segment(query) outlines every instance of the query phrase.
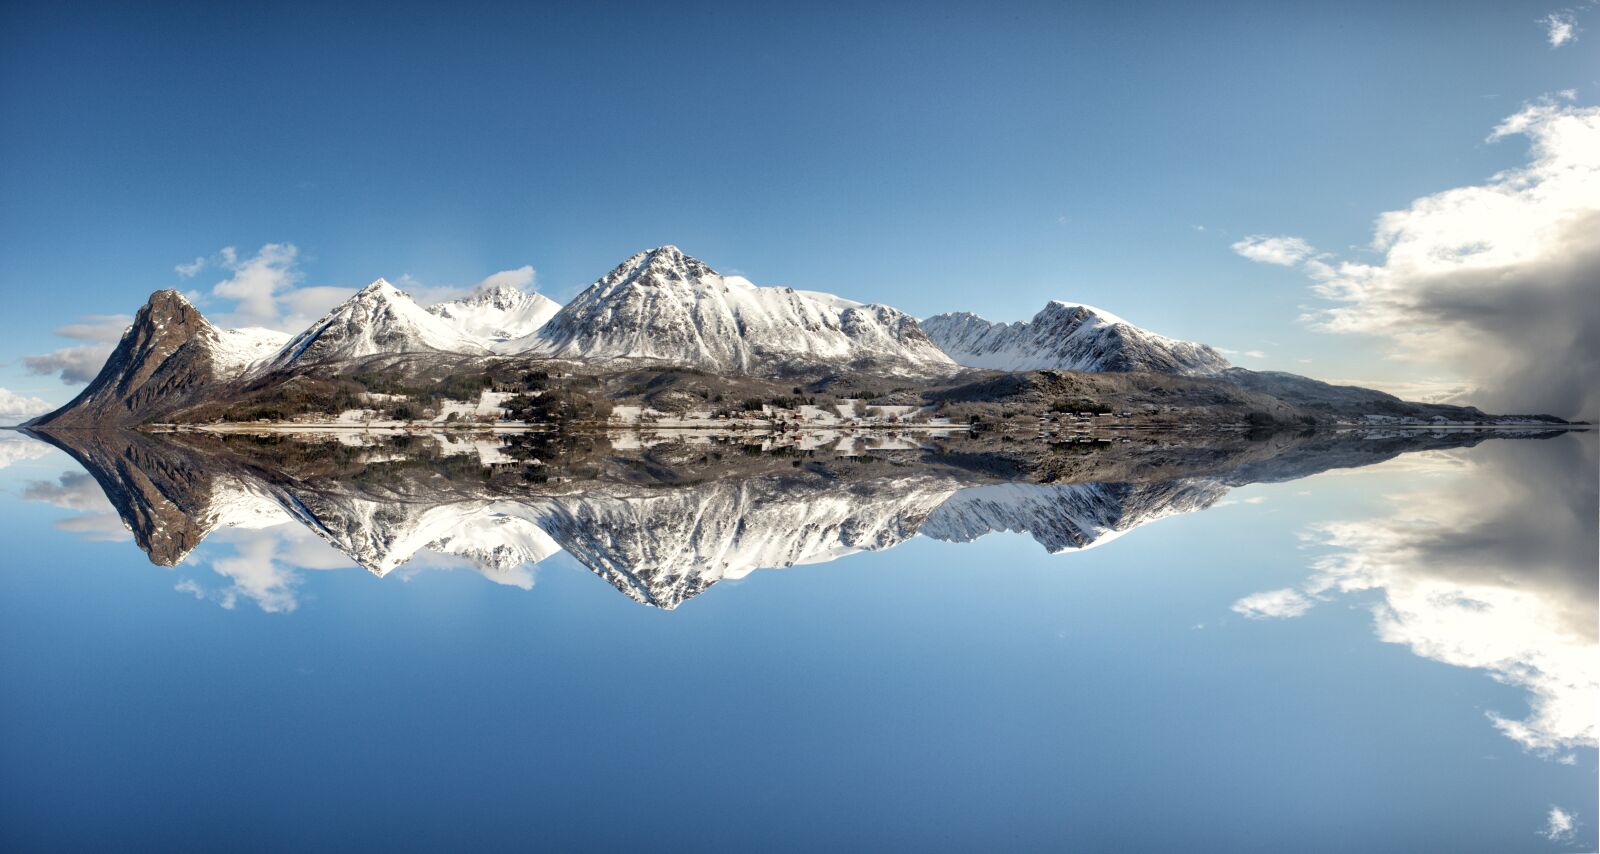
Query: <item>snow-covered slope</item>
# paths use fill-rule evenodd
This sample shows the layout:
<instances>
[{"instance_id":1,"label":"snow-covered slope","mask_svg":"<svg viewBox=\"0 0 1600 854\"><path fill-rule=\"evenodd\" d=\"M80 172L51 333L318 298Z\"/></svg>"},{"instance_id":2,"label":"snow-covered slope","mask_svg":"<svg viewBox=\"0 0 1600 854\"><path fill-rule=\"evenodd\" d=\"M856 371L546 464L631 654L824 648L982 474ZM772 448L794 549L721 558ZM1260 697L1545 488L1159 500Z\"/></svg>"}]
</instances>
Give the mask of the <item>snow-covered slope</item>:
<instances>
[{"instance_id":1,"label":"snow-covered slope","mask_svg":"<svg viewBox=\"0 0 1600 854\"><path fill-rule=\"evenodd\" d=\"M671 610L721 580L741 579L757 569L823 563L858 552L888 549L910 538L927 515L958 488L958 481L943 476L916 475L848 484L769 478L715 482L670 490L591 492L551 498L540 506L540 526L579 561L628 596L644 604Z\"/></svg>"},{"instance_id":2,"label":"snow-covered slope","mask_svg":"<svg viewBox=\"0 0 1600 854\"><path fill-rule=\"evenodd\" d=\"M723 276L671 245L634 255L573 300L542 327L530 349L553 357L595 360L654 360L726 373L778 375L821 369L847 369L936 375L956 372L957 366L929 340L912 317L887 306L861 304L828 294L781 287L758 287L740 276Z\"/></svg>"},{"instance_id":3,"label":"snow-covered slope","mask_svg":"<svg viewBox=\"0 0 1600 854\"><path fill-rule=\"evenodd\" d=\"M280 370L298 365L355 359L382 354L411 353L432 351L476 355L488 354L488 348L437 315L430 313L384 279L378 279L340 305L282 347L270 364L271 369Z\"/></svg>"},{"instance_id":4,"label":"snow-covered slope","mask_svg":"<svg viewBox=\"0 0 1600 854\"><path fill-rule=\"evenodd\" d=\"M512 353L527 349L533 342L526 340L562 309L560 304L538 293L526 293L511 285L502 284L483 289L460 299L439 303L429 307L428 312L441 318L463 335L476 341L496 353Z\"/></svg>"},{"instance_id":5,"label":"snow-covered slope","mask_svg":"<svg viewBox=\"0 0 1600 854\"><path fill-rule=\"evenodd\" d=\"M963 312L936 315L923 321L922 328L933 341L956 362L964 366L1000 370L1144 371L1201 376L1208 376L1229 368L1229 363L1213 349L1206 345L1164 337L1135 326L1115 315L1086 305L1052 301L1030 321L1007 324L989 322L974 314Z\"/></svg>"},{"instance_id":6,"label":"snow-covered slope","mask_svg":"<svg viewBox=\"0 0 1600 854\"><path fill-rule=\"evenodd\" d=\"M234 329L219 329L217 344L213 351L220 377L231 379L249 373L254 368L272 358L289 342L291 336L287 333L258 327L246 327Z\"/></svg>"}]
</instances>

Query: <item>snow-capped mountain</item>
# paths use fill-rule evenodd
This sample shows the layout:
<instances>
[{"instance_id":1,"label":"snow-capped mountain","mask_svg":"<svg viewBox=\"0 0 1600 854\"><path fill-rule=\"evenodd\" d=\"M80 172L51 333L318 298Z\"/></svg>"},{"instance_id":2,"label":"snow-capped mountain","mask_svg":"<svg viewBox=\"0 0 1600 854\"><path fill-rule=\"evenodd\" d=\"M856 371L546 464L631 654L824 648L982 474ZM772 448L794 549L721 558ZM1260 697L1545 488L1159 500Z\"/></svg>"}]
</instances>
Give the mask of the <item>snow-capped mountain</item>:
<instances>
[{"instance_id":1,"label":"snow-capped mountain","mask_svg":"<svg viewBox=\"0 0 1600 854\"><path fill-rule=\"evenodd\" d=\"M1221 355L1206 345L1165 337L1133 325L1111 313L1085 305L1052 301L1031 320L1008 324L990 322L974 314L962 312L937 315L922 321L922 329L951 359L964 366L997 370L1145 371L1198 376L1210 376L1231 367Z\"/></svg>"},{"instance_id":2,"label":"snow-capped mountain","mask_svg":"<svg viewBox=\"0 0 1600 854\"><path fill-rule=\"evenodd\" d=\"M1101 545L1134 528L1168 516L1198 511L1213 505L1229 491L1229 487L1214 479L1186 479L1145 484L1109 483L1042 484L1011 483L968 487L955 494L930 515L919 532L934 539L952 542L968 542L995 531L1025 532L1052 554L1071 549L1084 549Z\"/></svg>"},{"instance_id":3,"label":"snow-capped mountain","mask_svg":"<svg viewBox=\"0 0 1600 854\"><path fill-rule=\"evenodd\" d=\"M944 476L912 475L846 484L779 478L724 480L677 489L594 492L550 498L540 506L540 524L569 554L623 593L643 604L671 610L719 581L743 578L757 569L824 563L858 552L888 549L910 538L927 515L959 487L956 480Z\"/></svg>"},{"instance_id":4,"label":"snow-capped mountain","mask_svg":"<svg viewBox=\"0 0 1600 854\"><path fill-rule=\"evenodd\" d=\"M246 375L272 358L290 341L291 336L287 333L259 327L243 327L228 329L218 329L219 339L214 351L221 378L231 379Z\"/></svg>"},{"instance_id":5,"label":"snow-capped mountain","mask_svg":"<svg viewBox=\"0 0 1600 854\"><path fill-rule=\"evenodd\" d=\"M348 360L383 354L430 352L483 355L489 352L487 347L443 318L419 306L411 297L380 278L358 292L281 348L268 367L273 370L282 370L295 366Z\"/></svg>"},{"instance_id":6,"label":"snow-capped mountain","mask_svg":"<svg viewBox=\"0 0 1600 854\"><path fill-rule=\"evenodd\" d=\"M953 373L959 368L925 335L914 318L888 306L858 303L829 294L782 287L760 287L739 276L724 276L670 245L632 256L569 303L541 329L531 350L553 357L592 360L651 360L727 373L785 374L820 369L847 369L933 375Z\"/></svg>"},{"instance_id":7,"label":"snow-capped mountain","mask_svg":"<svg viewBox=\"0 0 1600 854\"><path fill-rule=\"evenodd\" d=\"M208 322L190 302L174 289L155 292L140 310L95 379L69 404L29 423L35 426L76 427L109 427L133 423L179 409L200 400L209 387L240 377L255 368L282 346L287 336L264 329L223 330Z\"/></svg>"},{"instance_id":8,"label":"snow-capped mountain","mask_svg":"<svg viewBox=\"0 0 1600 854\"><path fill-rule=\"evenodd\" d=\"M528 339L562 308L560 304L538 293L526 293L512 285L501 284L482 289L462 298L433 305L426 310L445 321L463 335L474 340L496 353L515 353L527 349L531 343Z\"/></svg>"}]
</instances>

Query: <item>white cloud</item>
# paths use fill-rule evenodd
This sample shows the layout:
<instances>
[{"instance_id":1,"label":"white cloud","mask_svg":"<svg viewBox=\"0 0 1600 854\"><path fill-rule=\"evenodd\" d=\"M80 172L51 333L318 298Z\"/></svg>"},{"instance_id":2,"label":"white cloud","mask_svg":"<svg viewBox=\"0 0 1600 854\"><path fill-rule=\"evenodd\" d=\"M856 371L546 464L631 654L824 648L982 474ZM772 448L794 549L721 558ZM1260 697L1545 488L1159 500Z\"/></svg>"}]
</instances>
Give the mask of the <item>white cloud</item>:
<instances>
[{"instance_id":1,"label":"white cloud","mask_svg":"<svg viewBox=\"0 0 1600 854\"><path fill-rule=\"evenodd\" d=\"M182 278L191 278L196 275L205 268L207 262L205 256L198 256L191 262L185 263L181 263L175 266L174 269Z\"/></svg>"},{"instance_id":2,"label":"white cloud","mask_svg":"<svg viewBox=\"0 0 1600 854\"><path fill-rule=\"evenodd\" d=\"M1577 26L1575 18L1570 12L1562 12L1550 13L1537 21L1545 27L1547 40L1551 48L1558 48L1576 39L1577 31Z\"/></svg>"},{"instance_id":3,"label":"white cloud","mask_svg":"<svg viewBox=\"0 0 1600 854\"><path fill-rule=\"evenodd\" d=\"M295 334L308 327L334 307L356 293L357 288L330 286L307 286L292 289L280 295L279 302L282 316L270 327Z\"/></svg>"},{"instance_id":4,"label":"white cloud","mask_svg":"<svg viewBox=\"0 0 1600 854\"><path fill-rule=\"evenodd\" d=\"M56 405L36 397L20 395L4 388L0 388L0 424L13 424L56 409Z\"/></svg>"},{"instance_id":5,"label":"white cloud","mask_svg":"<svg viewBox=\"0 0 1600 854\"><path fill-rule=\"evenodd\" d=\"M1532 141L1528 165L1496 174L1482 184L1451 189L1417 199L1407 208L1379 216L1372 246L1384 259L1369 263L1301 256L1300 267L1313 281L1313 292L1339 305L1309 316L1314 328L1327 332L1376 336L1389 340L1393 357L1427 367L1431 373L1475 387L1472 402L1497 412L1548 412L1564 416L1595 415L1600 409L1600 240L1600 109L1545 98L1506 118L1488 138L1493 141L1520 134Z\"/></svg>"},{"instance_id":6,"label":"white cloud","mask_svg":"<svg viewBox=\"0 0 1600 854\"><path fill-rule=\"evenodd\" d=\"M1576 825L1575 816L1559 807L1552 805L1548 813L1545 827L1539 833L1551 841L1564 841L1573 837Z\"/></svg>"},{"instance_id":7,"label":"white cloud","mask_svg":"<svg viewBox=\"0 0 1600 854\"><path fill-rule=\"evenodd\" d=\"M233 247L225 247L219 254L219 265L231 273L230 277L213 285L211 292L212 296L235 301L233 312L220 320L223 326L258 326L275 327L281 322L280 295L298 284L303 277L297 267L298 249L293 243L270 243L262 246L256 255L241 260Z\"/></svg>"},{"instance_id":8,"label":"white cloud","mask_svg":"<svg viewBox=\"0 0 1600 854\"><path fill-rule=\"evenodd\" d=\"M85 315L77 322L56 327L55 334L71 339L113 344L119 341L124 333L133 321L133 316L126 314L113 314L109 315Z\"/></svg>"},{"instance_id":9,"label":"white cloud","mask_svg":"<svg viewBox=\"0 0 1600 854\"><path fill-rule=\"evenodd\" d=\"M1312 563L1315 572L1298 590L1277 590L1242 598L1233 609L1248 616L1299 616L1299 602L1341 594L1370 593L1379 597L1372 607L1376 636L1383 641L1406 646L1418 656L1454 666L1484 670L1497 681L1525 690L1528 710L1520 718L1491 710L1486 717L1505 735L1530 750L1552 758L1574 747L1595 745L1600 738L1600 711L1592 700L1600 693L1600 641L1594 634L1597 613L1594 562L1597 532L1592 519L1597 499L1595 446L1568 437L1548 443L1485 443L1466 457L1450 455L1469 464L1439 469L1423 491L1394 498L1392 511L1379 517L1317 526L1312 535L1334 551Z\"/></svg>"},{"instance_id":10,"label":"white cloud","mask_svg":"<svg viewBox=\"0 0 1600 854\"><path fill-rule=\"evenodd\" d=\"M1241 598L1232 605L1231 610L1252 619L1284 619L1298 617L1307 612L1314 604L1312 600L1292 588L1260 592Z\"/></svg>"},{"instance_id":11,"label":"white cloud","mask_svg":"<svg viewBox=\"0 0 1600 854\"><path fill-rule=\"evenodd\" d=\"M114 349L112 344L93 343L73 346L38 355L23 356L24 367L31 373L37 375L58 375L63 382L69 384L79 384L86 383L93 379Z\"/></svg>"},{"instance_id":12,"label":"white cloud","mask_svg":"<svg viewBox=\"0 0 1600 854\"><path fill-rule=\"evenodd\" d=\"M1302 238L1293 236L1275 236L1255 234L1247 237L1230 245L1234 252L1254 262L1286 266L1293 266L1311 257L1317 251Z\"/></svg>"},{"instance_id":13,"label":"white cloud","mask_svg":"<svg viewBox=\"0 0 1600 854\"><path fill-rule=\"evenodd\" d=\"M79 535L83 539L93 541L120 541L130 539L131 534L97 482L86 472L79 470L62 473L55 482L45 481L31 481L24 488L22 496L25 500L41 502L72 511L78 515L53 521L53 527Z\"/></svg>"},{"instance_id":14,"label":"white cloud","mask_svg":"<svg viewBox=\"0 0 1600 854\"><path fill-rule=\"evenodd\" d=\"M6 468L14 464L46 456L53 450L50 445L14 431L0 432L0 469Z\"/></svg>"},{"instance_id":15,"label":"white cloud","mask_svg":"<svg viewBox=\"0 0 1600 854\"><path fill-rule=\"evenodd\" d=\"M516 269L497 272L485 278L476 285L474 289L483 290L496 287L507 286L526 291L534 288L536 274L532 265L525 265Z\"/></svg>"}]
</instances>

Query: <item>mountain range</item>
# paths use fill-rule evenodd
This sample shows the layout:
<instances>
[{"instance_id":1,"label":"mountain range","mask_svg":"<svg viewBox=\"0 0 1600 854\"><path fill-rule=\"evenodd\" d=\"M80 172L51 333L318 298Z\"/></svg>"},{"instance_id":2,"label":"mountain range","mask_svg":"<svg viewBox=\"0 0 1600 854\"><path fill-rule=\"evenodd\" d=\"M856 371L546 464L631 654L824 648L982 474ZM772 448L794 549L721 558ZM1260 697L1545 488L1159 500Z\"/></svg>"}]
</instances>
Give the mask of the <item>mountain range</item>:
<instances>
[{"instance_id":1,"label":"mountain range","mask_svg":"<svg viewBox=\"0 0 1600 854\"><path fill-rule=\"evenodd\" d=\"M1373 390L1334 386L1290 374L1252 372L1231 366L1214 348L1149 332L1103 310L1054 300L1027 322L992 323L970 313L943 314L920 321L887 305L863 303L822 292L759 286L740 276L723 275L671 245L634 254L564 305L504 284L426 308L384 279L376 280L293 337L262 329L227 330L215 327L177 291L158 291L140 310L96 379L68 405L31 422L34 426L85 427L140 424L174 416L207 401L348 374L358 366L366 373L454 370L462 365L549 364L566 373L696 371L715 376L825 386L888 380L910 390L964 382L980 372L1071 372L1172 377L1154 385L1187 381L1186 391L1202 393L1212 382L1283 400L1306 420L1374 414L1466 421L1486 417L1472 408L1413 405Z\"/></svg>"}]
</instances>

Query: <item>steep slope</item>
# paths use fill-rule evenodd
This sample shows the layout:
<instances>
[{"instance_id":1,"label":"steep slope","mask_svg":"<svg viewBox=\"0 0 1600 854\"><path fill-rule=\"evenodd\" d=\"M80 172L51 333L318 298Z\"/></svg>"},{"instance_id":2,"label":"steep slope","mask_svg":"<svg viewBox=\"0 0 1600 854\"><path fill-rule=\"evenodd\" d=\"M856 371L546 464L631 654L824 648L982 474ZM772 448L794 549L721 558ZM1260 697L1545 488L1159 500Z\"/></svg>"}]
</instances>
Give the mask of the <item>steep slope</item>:
<instances>
[{"instance_id":1,"label":"steep slope","mask_svg":"<svg viewBox=\"0 0 1600 854\"><path fill-rule=\"evenodd\" d=\"M989 322L974 314L962 312L937 315L923 321L922 328L933 341L959 365L997 370L1143 371L1200 376L1212 375L1229 367L1227 360L1206 345L1169 338L1144 330L1108 312L1082 305L1053 300L1031 320L1009 324Z\"/></svg>"},{"instance_id":2,"label":"steep slope","mask_svg":"<svg viewBox=\"0 0 1600 854\"><path fill-rule=\"evenodd\" d=\"M489 349L444 319L424 309L381 277L335 308L283 347L268 366L270 370L281 371L299 366L351 360L383 354L438 352L485 356Z\"/></svg>"},{"instance_id":3,"label":"steep slope","mask_svg":"<svg viewBox=\"0 0 1600 854\"><path fill-rule=\"evenodd\" d=\"M70 427L106 428L148 421L202 400L209 389L247 373L279 347L287 336L264 329L220 330L212 324L177 291L165 290L152 293L95 379L68 405L29 422L30 426L57 428Z\"/></svg>"},{"instance_id":4,"label":"steep slope","mask_svg":"<svg viewBox=\"0 0 1600 854\"><path fill-rule=\"evenodd\" d=\"M475 292L467 297L430 306L426 311L440 318L463 335L496 353L512 353L527 349L532 342L526 340L562 309L560 304L538 293L526 293L511 285L498 285Z\"/></svg>"},{"instance_id":5,"label":"steep slope","mask_svg":"<svg viewBox=\"0 0 1600 854\"><path fill-rule=\"evenodd\" d=\"M953 373L959 368L930 341L912 317L887 306L861 304L828 294L776 287L759 287L739 276L723 276L671 245L634 255L569 303L540 330L529 350L553 357L592 360L653 360L718 372L778 376L844 370L929 376Z\"/></svg>"}]
</instances>

